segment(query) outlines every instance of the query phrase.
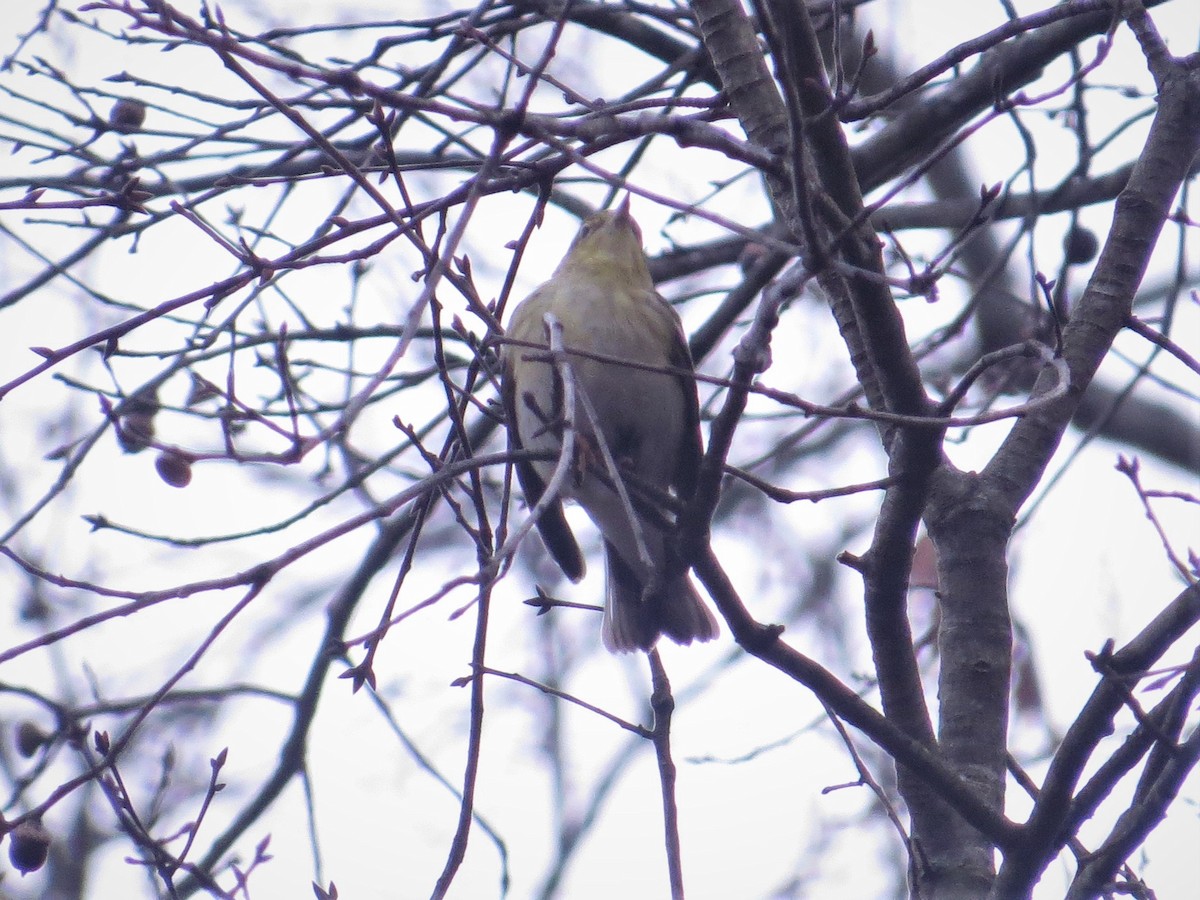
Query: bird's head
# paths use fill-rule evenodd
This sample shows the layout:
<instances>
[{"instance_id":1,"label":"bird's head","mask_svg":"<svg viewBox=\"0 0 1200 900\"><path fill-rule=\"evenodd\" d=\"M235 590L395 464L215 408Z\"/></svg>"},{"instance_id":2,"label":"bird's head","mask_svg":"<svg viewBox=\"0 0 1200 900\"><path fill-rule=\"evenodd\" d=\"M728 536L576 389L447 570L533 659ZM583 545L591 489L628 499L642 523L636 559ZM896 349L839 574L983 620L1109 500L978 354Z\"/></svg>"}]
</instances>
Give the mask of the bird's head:
<instances>
[{"instance_id":1,"label":"bird's head","mask_svg":"<svg viewBox=\"0 0 1200 900\"><path fill-rule=\"evenodd\" d=\"M583 222L562 263L559 270L587 271L594 276L622 278L625 284L653 287L643 246L640 229L631 215L628 196L616 209L594 213Z\"/></svg>"}]
</instances>

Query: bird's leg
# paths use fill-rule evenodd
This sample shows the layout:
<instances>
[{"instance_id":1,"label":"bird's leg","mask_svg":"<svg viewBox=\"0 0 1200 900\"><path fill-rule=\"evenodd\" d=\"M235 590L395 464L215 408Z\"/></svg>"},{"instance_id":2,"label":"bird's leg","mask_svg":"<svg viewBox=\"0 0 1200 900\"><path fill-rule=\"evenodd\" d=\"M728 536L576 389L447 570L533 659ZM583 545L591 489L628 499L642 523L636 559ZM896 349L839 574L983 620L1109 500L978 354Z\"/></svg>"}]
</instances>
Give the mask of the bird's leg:
<instances>
[{"instance_id":1,"label":"bird's leg","mask_svg":"<svg viewBox=\"0 0 1200 900\"><path fill-rule=\"evenodd\" d=\"M542 425L529 438L535 438L547 433L553 434L557 439L561 441L566 428L572 427L572 423L567 421L565 409L565 405L561 399L561 390L557 386L561 384L561 378L556 376L555 380L556 388L552 411L543 410L536 396L530 391L524 392L521 399L526 408L530 410Z\"/></svg>"}]
</instances>

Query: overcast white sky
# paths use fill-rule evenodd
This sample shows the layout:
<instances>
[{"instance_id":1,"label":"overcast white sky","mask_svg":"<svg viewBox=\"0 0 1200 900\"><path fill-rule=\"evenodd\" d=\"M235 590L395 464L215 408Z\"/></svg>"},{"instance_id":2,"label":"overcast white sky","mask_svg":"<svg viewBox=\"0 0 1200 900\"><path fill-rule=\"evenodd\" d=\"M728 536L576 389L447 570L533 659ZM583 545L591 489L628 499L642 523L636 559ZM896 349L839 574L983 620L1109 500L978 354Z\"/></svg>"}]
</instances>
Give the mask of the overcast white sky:
<instances>
[{"instance_id":1,"label":"overcast white sky","mask_svg":"<svg viewBox=\"0 0 1200 900\"><path fill-rule=\"evenodd\" d=\"M821 710L809 695L762 666L736 665L696 702L680 705L675 732L687 896L701 900L767 896L813 850L812 884L837 885L845 898L875 898L889 883L877 830L866 842L821 830L863 815L867 799L857 790L819 794L819 787L855 780L845 753L819 724ZM1180 587L1160 547L1126 481L1113 468L1119 448L1096 441L1078 457L1014 544L1013 613L1030 630L1054 726L1065 728L1096 681L1083 652L1130 638ZM324 869L346 899L425 898L444 858L458 803L402 750L368 698L337 681L327 691L310 749ZM280 518L296 508L295 495L257 482L236 466L198 466L192 490L172 491L154 475L150 459L102 449L60 513L31 530L27 544L54 541L53 568L71 577L92 578L98 570L126 589L160 586L209 572L194 560L197 575L180 575L180 555L164 549L127 557L130 541L115 535L90 536L79 515L104 511L167 533L210 534L229 529L230 500L253 497L254 513L240 528ZM529 741L546 704L525 687L494 684L477 808L509 844L514 898L529 897L550 857L552 798ZM356 562L368 534L341 541L292 569L196 673L194 687L234 675L290 690L323 625L322 615L329 575ZM393 632L381 654L381 689L392 698L401 726L453 784L461 778L465 690L448 686L466 672L470 615L453 623ZM5 683L45 683L59 676L80 679L85 661L109 697L134 688L145 670L170 671L201 616L208 627L230 602L200 599L107 625L57 651L0 667ZM561 897L653 897L665 894L657 779L651 754L644 748L604 807L608 819L574 861ZM153 304L228 274L231 260L190 236L182 223L174 233L189 252L181 260L163 228L134 256L117 251L88 266L88 277L136 303ZM198 730L177 740L178 771L205 774L209 757L228 745L230 795L273 763L284 710L262 700L223 720L214 734ZM1002 20L1000 4L938 0L892 5L906 11L875 27L878 43L903 45L910 61L922 61ZM274 860L254 873L251 895L259 900L310 896L311 860L301 786L295 785L252 832L244 849L269 832ZM1161 900L1193 896L1200 879L1200 785L1193 785L1149 843L1144 873ZM62 328L90 330L65 293L0 315L0 383L31 365L30 346L62 343ZM56 436L23 426L65 395L55 384L30 384L0 405L0 456L31 461L26 497L35 496L57 473L42 457ZM745 592L770 610L790 600L785 567L786 532L773 545L749 522L745 534L720 534L718 552ZM647 679L639 661L598 655L572 677L571 691L628 718L643 718L637 701ZM231 22L270 7L287 24L416 14L420 3L234 2L220 4ZM498 594L492 666L517 671L535 666L528 609L518 604L531 587L513 576ZM585 785L624 738L612 725L576 708L566 709L577 779ZM866 544L837 544L847 519L868 515L874 501L865 497L835 508L799 506L779 518L810 542L860 552ZM499 858L478 829L451 897L495 897ZM39 53L61 53L76 82L98 81L129 67L131 61L102 41L77 54L43 39ZM149 898L143 874L124 860L127 847L115 845L94 882L92 898ZM727 634L712 646L662 650L678 692L703 676L731 651ZM204 54L177 53L160 59L165 72L218 93L229 77ZM1200 5L1176 2L1156 17L1178 53L1194 50L1200 37ZM566 240L562 233L536 235L520 272L527 290L550 273ZM1004 432L997 425L950 449L957 465L980 467ZM7 0L0 35L3 53L43 6L32 0ZM1197 476L1144 460L1144 482L1162 490L1198 490ZM1195 508L1163 508L1169 532L1185 542L1200 534ZM652 250L661 249L664 213L640 198L633 203ZM603 582L596 563L568 599L595 603ZM266 539L228 553L222 573L278 545ZM29 261L6 257L0 261L1 291L32 269ZM821 656L820 624L788 633L805 651ZM338 274L315 271L304 284L307 291L343 291ZM1052 867L1036 897L1059 897L1070 871ZM1146 81L1134 51L1126 68L1113 67L1110 82ZM978 170L993 182L1013 170L1004 160L980 159ZM400 319L406 294L367 298ZM499 243L481 228L468 234L480 257ZM37 875L11 886L13 898L38 897ZM780 361L801 375L825 365L816 357ZM425 573L423 589L432 593L448 575L441 570ZM792 739L743 763L725 763L793 735ZM96 409L81 403L74 414L94 428ZM504 222L506 209L497 204L478 223ZM0 565L0 583L16 591L21 581ZM402 285L405 262L383 259ZM837 594L852 599L855 580L847 575ZM0 716L20 716L22 707L5 701ZM1024 811L1014 787L1011 815L1019 821ZM352 632L371 628L374 605ZM217 809L210 824L214 833L228 810ZM1097 821L1084 840L1102 833L1107 822ZM917 333L925 311L910 311ZM1135 50L1127 34L1120 52Z\"/></svg>"}]
</instances>

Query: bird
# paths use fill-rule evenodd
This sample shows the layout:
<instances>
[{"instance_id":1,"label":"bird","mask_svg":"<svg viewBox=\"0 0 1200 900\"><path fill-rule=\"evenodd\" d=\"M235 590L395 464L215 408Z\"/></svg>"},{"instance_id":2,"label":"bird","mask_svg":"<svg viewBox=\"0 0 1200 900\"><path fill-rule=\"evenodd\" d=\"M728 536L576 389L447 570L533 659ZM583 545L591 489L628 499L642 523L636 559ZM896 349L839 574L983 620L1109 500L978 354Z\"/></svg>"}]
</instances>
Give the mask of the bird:
<instances>
[{"instance_id":1,"label":"bird","mask_svg":"<svg viewBox=\"0 0 1200 900\"><path fill-rule=\"evenodd\" d=\"M549 553L572 583L585 576L585 560L564 512L563 500L575 500L603 535L607 582L601 640L614 654L650 650L663 633L679 645L712 640L719 632L718 622L698 593L674 544L675 516L668 507L681 508L694 494L702 453L699 406L691 356L678 313L656 292L628 195L616 209L597 212L586 218L553 275L512 310L502 351L502 392L511 450L543 452L545 459L517 459L513 465L528 507L533 510L544 495L563 445L566 411L573 406L574 455L559 495L550 500L535 524ZM547 314L557 320L569 371L566 377L548 350ZM575 403L567 404L564 384L572 383ZM666 495L674 496L675 504L663 504Z\"/></svg>"}]
</instances>

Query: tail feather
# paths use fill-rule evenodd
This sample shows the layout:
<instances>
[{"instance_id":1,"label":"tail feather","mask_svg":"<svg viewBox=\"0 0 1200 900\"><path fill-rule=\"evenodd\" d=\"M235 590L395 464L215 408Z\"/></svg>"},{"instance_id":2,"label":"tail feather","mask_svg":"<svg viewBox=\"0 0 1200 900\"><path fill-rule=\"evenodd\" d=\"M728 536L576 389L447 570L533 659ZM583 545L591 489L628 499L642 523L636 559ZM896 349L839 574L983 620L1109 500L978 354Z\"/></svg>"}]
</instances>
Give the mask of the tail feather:
<instances>
[{"instance_id":1,"label":"tail feather","mask_svg":"<svg viewBox=\"0 0 1200 900\"><path fill-rule=\"evenodd\" d=\"M665 585L643 597L645 584L635 571L620 555L611 543L606 542L606 558L607 594L602 635L606 648L612 652L630 652L636 650L649 650L663 633L679 644L689 644L694 640L703 642L715 638L720 630L717 621L693 586L685 570L671 577Z\"/></svg>"}]
</instances>

